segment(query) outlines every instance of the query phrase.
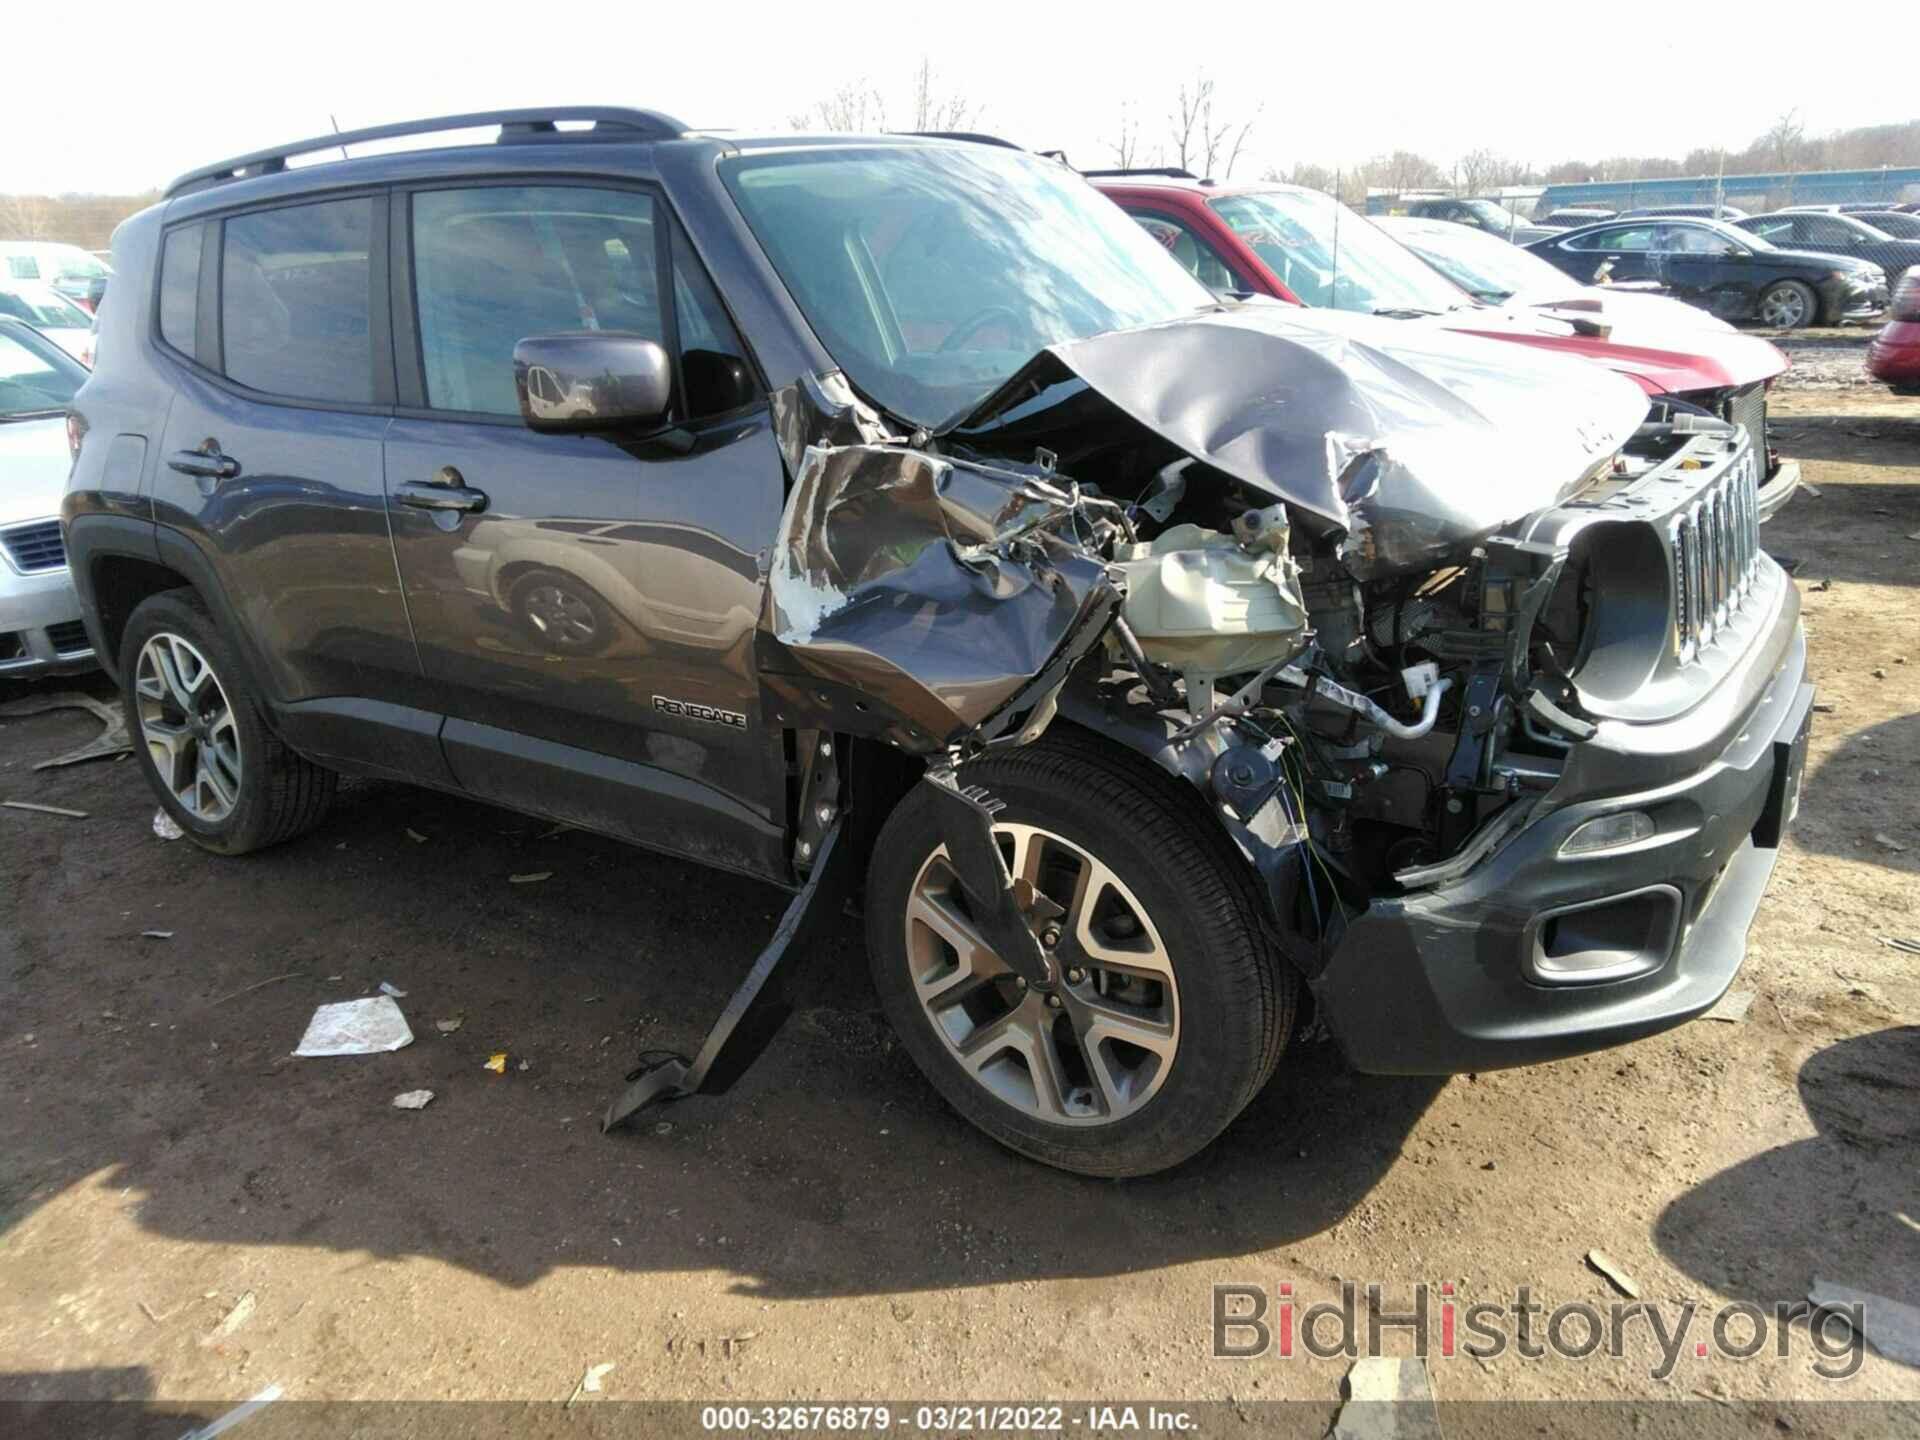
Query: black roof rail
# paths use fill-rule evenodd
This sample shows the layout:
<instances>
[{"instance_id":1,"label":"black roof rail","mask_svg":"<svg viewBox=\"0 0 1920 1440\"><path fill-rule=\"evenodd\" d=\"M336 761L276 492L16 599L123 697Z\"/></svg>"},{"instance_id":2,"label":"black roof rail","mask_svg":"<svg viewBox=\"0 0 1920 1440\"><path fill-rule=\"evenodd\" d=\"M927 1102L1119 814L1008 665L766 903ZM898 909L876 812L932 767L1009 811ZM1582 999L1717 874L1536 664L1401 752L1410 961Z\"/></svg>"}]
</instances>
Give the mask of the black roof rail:
<instances>
[{"instance_id":1,"label":"black roof rail","mask_svg":"<svg viewBox=\"0 0 1920 1440\"><path fill-rule=\"evenodd\" d=\"M1024 148L1004 138L981 132L955 131L908 131L894 133L921 138L933 138L981 144L1019 150Z\"/></svg>"},{"instance_id":2,"label":"black roof rail","mask_svg":"<svg viewBox=\"0 0 1920 1440\"><path fill-rule=\"evenodd\" d=\"M1188 170L1178 167L1128 167L1123 168L1088 169L1080 172L1083 176L1107 178L1132 177L1155 177L1196 180L1200 178Z\"/></svg>"},{"instance_id":3,"label":"black roof rail","mask_svg":"<svg viewBox=\"0 0 1920 1440\"><path fill-rule=\"evenodd\" d=\"M688 127L672 117L656 111L614 107L574 106L515 109L444 116L330 134L250 153L188 172L171 182L164 193L169 198L231 180L283 172L290 157L375 141L492 126L500 127L500 143L550 139L642 141L672 139L687 133ZM593 129L579 132L559 132L559 122L589 122Z\"/></svg>"}]
</instances>

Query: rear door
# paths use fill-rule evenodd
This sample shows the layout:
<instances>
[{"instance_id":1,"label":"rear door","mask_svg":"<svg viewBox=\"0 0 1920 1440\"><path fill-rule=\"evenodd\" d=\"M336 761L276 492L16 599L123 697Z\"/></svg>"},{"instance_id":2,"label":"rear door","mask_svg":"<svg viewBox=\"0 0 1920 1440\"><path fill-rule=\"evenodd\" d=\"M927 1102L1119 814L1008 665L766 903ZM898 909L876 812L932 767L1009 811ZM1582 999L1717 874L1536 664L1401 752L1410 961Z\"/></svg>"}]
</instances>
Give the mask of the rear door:
<instances>
[{"instance_id":1,"label":"rear door","mask_svg":"<svg viewBox=\"0 0 1920 1440\"><path fill-rule=\"evenodd\" d=\"M177 373L152 495L164 556L196 580L247 649L295 745L323 757L426 781L443 780L431 698L425 691L396 573L385 514L381 447L390 417L392 381L387 315L386 197L378 191L222 213L170 227L162 241L159 341Z\"/></svg>"},{"instance_id":2,"label":"rear door","mask_svg":"<svg viewBox=\"0 0 1920 1440\"><path fill-rule=\"evenodd\" d=\"M717 294L655 190L637 185L520 183L421 186L395 196L394 301L401 409L386 439L387 502L398 564L426 678L447 716L442 745L460 786L487 799L761 875L783 872L786 783L779 723L762 714L753 648L763 592L761 554L777 533L785 482L763 389ZM673 426L653 434L538 435L520 421L512 351L522 337L584 330L633 332L660 342L677 362ZM458 487L468 509L421 508L438 487Z\"/></svg>"}]
</instances>

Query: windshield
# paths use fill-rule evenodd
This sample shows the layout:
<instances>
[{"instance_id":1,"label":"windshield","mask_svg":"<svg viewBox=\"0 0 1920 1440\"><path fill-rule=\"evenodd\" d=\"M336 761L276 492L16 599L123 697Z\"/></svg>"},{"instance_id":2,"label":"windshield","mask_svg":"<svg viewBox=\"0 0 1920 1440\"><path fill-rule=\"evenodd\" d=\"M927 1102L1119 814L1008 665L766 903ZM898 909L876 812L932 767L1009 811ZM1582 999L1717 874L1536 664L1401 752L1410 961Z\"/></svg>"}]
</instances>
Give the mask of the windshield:
<instances>
[{"instance_id":1,"label":"windshield","mask_svg":"<svg viewBox=\"0 0 1920 1440\"><path fill-rule=\"evenodd\" d=\"M1481 225L1497 234L1504 235L1518 223L1516 216L1498 203L1487 199L1470 199L1459 202L1480 221Z\"/></svg>"},{"instance_id":2,"label":"windshield","mask_svg":"<svg viewBox=\"0 0 1920 1440\"><path fill-rule=\"evenodd\" d=\"M0 421L64 411L88 376L88 372L48 342L16 327L0 325Z\"/></svg>"},{"instance_id":3,"label":"windshield","mask_svg":"<svg viewBox=\"0 0 1920 1440\"><path fill-rule=\"evenodd\" d=\"M1500 302L1522 291L1549 288L1563 292L1575 287L1556 266L1504 240L1466 227L1410 223L1403 225L1390 220L1381 227L1449 279L1478 298Z\"/></svg>"},{"instance_id":4,"label":"windshield","mask_svg":"<svg viewBox=\"0 0 1920 1440\"><path fill-rule=\"evenodd\" d=\"M1225 223L1252 248L1289 291L1307 305L1368 313L1443 313L1470 303L1466 294L1366 220L1325 194L1302 190L1246 193L1215 198L1208 202Z\"/></svg>"},{"instance_id":5,"label":"windshield","mask_svg":"<svg viewBox=\"0 0 1920 1440\"><path fill-rule=\"evenodd\" d=\"M91 328L91 318L71 302L51 291L32 294L0 290L0 314L22 320L38 328Z\"/></svg>"},{"instance_id":6,"label":"windshield","mask_svg":"<svg viewBox=\"0 0 1920 1440\"><path fill-rule=\"evenodd\" d=\"M1216 305L1214 298L1120 209L1062 166L1014 151L975 145L856 148L741 156L721 163L720 174L780 277L828 351L862 393L904 421L934 427L970 412L1037 353L1051 344L1161 321Z\"/></svg>"}]
</instances>

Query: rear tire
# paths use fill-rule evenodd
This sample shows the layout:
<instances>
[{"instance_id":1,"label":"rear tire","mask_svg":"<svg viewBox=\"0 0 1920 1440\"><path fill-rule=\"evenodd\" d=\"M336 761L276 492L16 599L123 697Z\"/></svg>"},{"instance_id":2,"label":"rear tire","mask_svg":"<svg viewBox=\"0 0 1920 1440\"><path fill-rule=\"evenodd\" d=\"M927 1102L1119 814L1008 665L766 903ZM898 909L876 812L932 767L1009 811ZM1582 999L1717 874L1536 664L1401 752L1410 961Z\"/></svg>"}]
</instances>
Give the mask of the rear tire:
<instances>
[{"instance_id":1,"label":"rear tire","mask_svg":"<svg viewBox=\"0 0 1920 1440\"><path fill-rule=\"evenodd\" d=\"M1104 1177L1142 1176L1175 1165L1211 1143L1266 1083L1293 1028L1300 983L1264 933L1252 872L1194 793L1149 762L1065 725L1057 725L1040 742L968 763L962 774L1006 804L994 821L1005 851L1034 846L1040 890L1064 905L1060 1008L1021 987L987 950L964 963L951 935L965 932L964 894L938 882L941 844L931 795L918 786L895 809L880 835L870 867L867 909L869 956L883 1010L927 1079L960 1114L1011 1150L1064 1169ZM1001 1039L1024 1015L1036 1021L1020 1046ZM1073 896L1088 893L1089 928L1082 930ZM1075 950L1078 934L1090 936L1090 949Z\"/></svg>"},{"instance_id":2,"label":"rear tire","mask_svg":"<svg viewBox=\"0 0 1920 1440\"><path fill-rule=\"evenodd\" d=\"M289 750L269 728L260 697L237 652L192 589L179 589L148 597L130 616L121 645L123 700L137 759L164 810L200 847L222 855L237 855L283 842L308 830L321 821L335 793L338 776Z\"/></svg>"}]
</instances>

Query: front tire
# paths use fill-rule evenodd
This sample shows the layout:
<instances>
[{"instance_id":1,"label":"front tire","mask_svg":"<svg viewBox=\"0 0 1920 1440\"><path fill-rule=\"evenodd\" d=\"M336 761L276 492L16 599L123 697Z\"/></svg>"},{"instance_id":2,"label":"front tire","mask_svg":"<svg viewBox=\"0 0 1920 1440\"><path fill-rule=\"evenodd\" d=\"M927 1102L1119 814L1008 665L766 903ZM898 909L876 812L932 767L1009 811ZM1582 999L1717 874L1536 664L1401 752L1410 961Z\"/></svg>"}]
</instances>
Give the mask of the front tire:
<instances>
[{"instance_id":1,"label":"front tire","mask_svg":"<svg viewBox=\"0 0 1920 1440\"><path fill-rule=\"evenodd\" d=\"M1819 299L1810 287L1798 281L1788 280L1771 285L1761 296L1759 311L1762 322L1770 327L1788 330L1803 328L1816 323L1819 317Z\"/></svg>"},{"instance_id":2,"label":"front tire","mask_svg":"<svg viewBox=\"0 0 1920 1440\"><path fill-rule=\"evenodd\" d=\"M232 645L191 589L179 589L148 597L132 613L122 640L123 703L137 758L162 807L201 848L224 855L242 854L291 839L321 821L335 793L338 776L289 750L269 728L259 695Z\"/></svg>"},{"instance_id":3,"label":"front tire","mask_svg":"<svg viewBox=\"0 0 1920 1440\"><path fill-rule=\"evenodd\" d=\"M970 762L962 775L1006 803L994 822L1009 869L1043 895L1031 918L1037 933L1060 932L1053 951L1061 976L1051 995L1028 990L979 939L956 881L947 870L932 797L919 786L892 813L878 840L870 869L867 903L869 956L882 1007L924 1075L957 1111L1004 1146L1062 1169L1106 1177L1145 1175L1175 1165L1205 1147L1239 1114L1270 1076L1292 1026L1299 982L1263 933L1252 873L1195 794L1149 762L1063 725L1037 743Z\"/></svg>"}]
</instances>

